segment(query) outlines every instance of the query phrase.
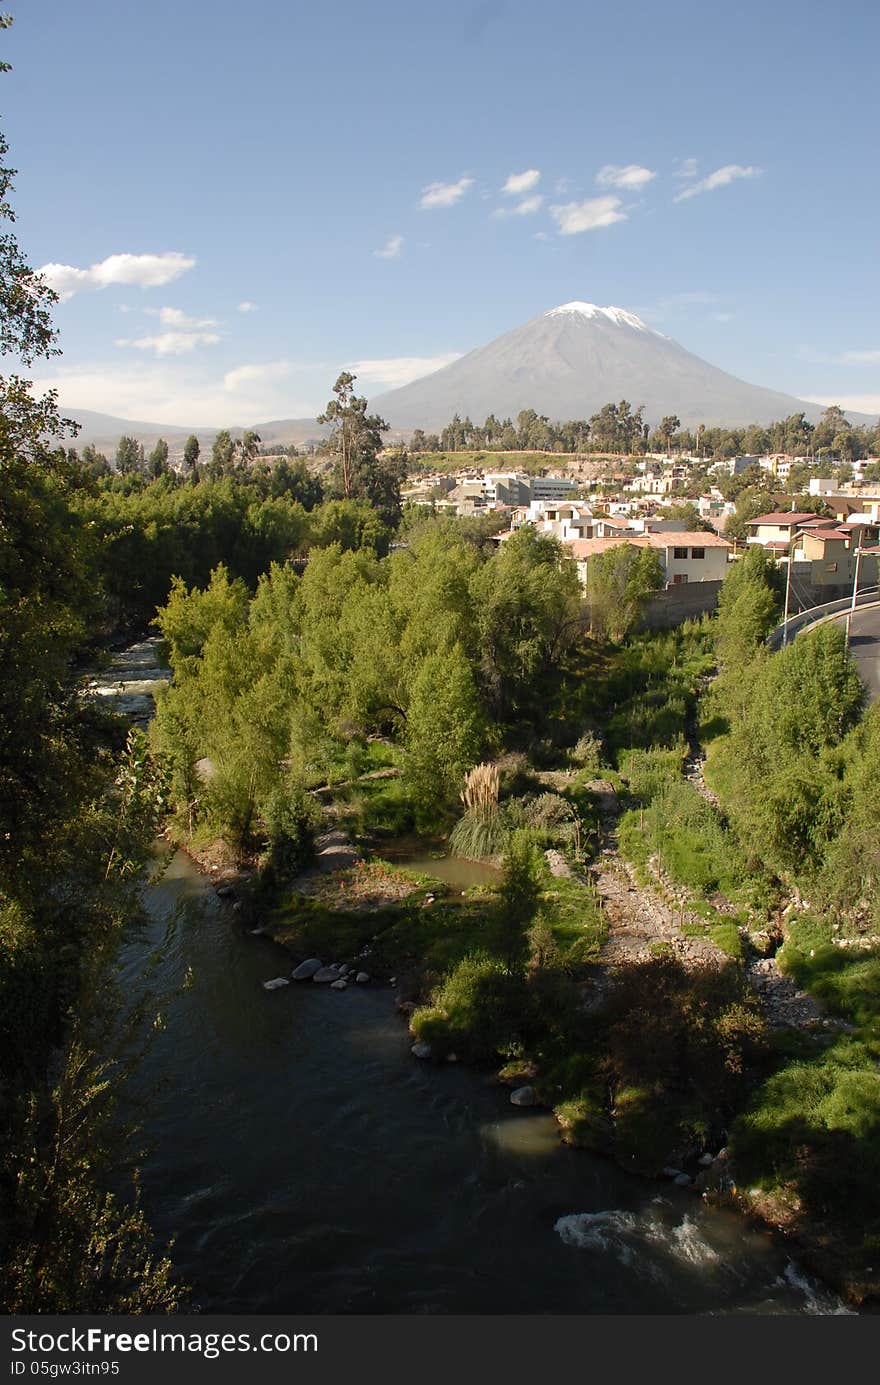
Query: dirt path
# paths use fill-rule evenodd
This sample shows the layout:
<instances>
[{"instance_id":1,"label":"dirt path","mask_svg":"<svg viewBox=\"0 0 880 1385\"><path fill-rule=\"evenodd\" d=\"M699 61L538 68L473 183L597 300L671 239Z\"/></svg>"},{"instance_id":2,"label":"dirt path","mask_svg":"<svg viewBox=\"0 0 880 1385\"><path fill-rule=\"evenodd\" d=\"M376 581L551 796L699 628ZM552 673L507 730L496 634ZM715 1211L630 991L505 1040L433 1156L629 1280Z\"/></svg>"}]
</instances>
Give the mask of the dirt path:
<instances>
[{"instance_id":1,"label":"dirt path","mask_svg":"<svg viewBox=\"0 0 880 1385\"><path fill-rule=\"evenodd\" d=\"M610 784L596 789L601 815L602 847L592 867L593 882L602 901L608 925L608 934L600 954L600 962L609 968L646 960L653 955L658 944L666 944L686 966L722 966L728 960L726 954L708 939L686 936L681 925L689 919L687 912L664 901L654 891L639 884L633 867L620 856L618 844L619 801Z\"/></svg>"},{"instance_id":2,"label":"dirt path","mask_svg":"<svg viewBox=\"0 0 880 1385\"><path fill-rule=\"evenodd\" d=\"M634 868L620 856L618 841L619 802L611 784L596 785L601 817L602 848L591 869L594 886L603 901L609 931L598 960L610 969L651 958L658 944L665 944L686 967L722 967L730 961L728 955L708 938L690 936L682 930L689 923L703 928L705 919L638 882ZM775 958L750 958L745 965L746 977L760 999L768 1022L774 1028L801 1027L841 1027L838 1021L825 1019L819 1004L781 972ZM701 777L701 762L696 762L693 771ZM711 801L715 796L704 786L705 796ZM657 876L657 886L662 891L664 882Z\"/></svg>"}]
</instances>

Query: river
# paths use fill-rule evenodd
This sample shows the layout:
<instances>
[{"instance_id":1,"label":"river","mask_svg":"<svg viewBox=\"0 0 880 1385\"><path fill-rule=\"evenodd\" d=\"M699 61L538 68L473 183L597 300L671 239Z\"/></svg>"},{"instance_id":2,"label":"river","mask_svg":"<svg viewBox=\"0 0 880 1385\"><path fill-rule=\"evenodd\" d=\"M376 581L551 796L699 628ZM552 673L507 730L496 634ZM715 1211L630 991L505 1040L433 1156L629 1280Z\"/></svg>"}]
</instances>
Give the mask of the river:
<instances>
[{"instance_id":1,"label":"river","mask_svg":"<svg viewBox=\"0 0 880 1385\"><path fill-rule=\"evenodd\" d=\"M129 926L120 957L122 982L133 994L145 990L165 1020L139 1069L119 1095L123 1113L138 1116L150 1148L142 1166L143 1207L159 1237L174 1238L172 1258L178 1276L193 1286L195 1304L205 1312L592 1314L830 1313L844 1311L838 1299L800 1270L777 1239L685 1191L628 1176L610 1161L562 1146L550 1114L510 1107L507 1091L481 1072L417 1062L389 986L350 987L342 993L306 983L266 993L261 982L291 970L291 958L279 945L251 934L180 851L144 891L144 917Z\"/></svg>"}]
</instances>

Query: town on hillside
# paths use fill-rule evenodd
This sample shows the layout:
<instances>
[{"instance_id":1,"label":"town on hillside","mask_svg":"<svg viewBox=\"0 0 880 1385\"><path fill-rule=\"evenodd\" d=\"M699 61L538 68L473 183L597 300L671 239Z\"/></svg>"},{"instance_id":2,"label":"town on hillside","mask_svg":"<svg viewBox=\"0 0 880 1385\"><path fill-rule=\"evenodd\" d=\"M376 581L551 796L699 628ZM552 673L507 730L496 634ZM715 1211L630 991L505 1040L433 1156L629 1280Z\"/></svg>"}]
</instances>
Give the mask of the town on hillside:
<instances>
[{"instance_id":1,"label":"town on hillside","mask_svg":"<svg viewBox=\"0 0 880 1385\"><path fill-rule=\"evenodd\" d=\"M837 475L824 475L813 458L778 453L763 455L739 455L710 462L698 456L649 454L638 458L565 458L565 464L538 474L521 470L488 470L468 463L453 471L411 471L401 497L407 504L459 517L493 516L498 522L496 541L502 544L526 524L557 539L576 562L582 584L587 587L590 561L623 543L653 549L659 558L666 589L703 584L700 593L679 594L677 609L683 617L713 610L728 566L748 544L759 544L782 567L790 570L790 610L798 610L842 598L851 592L857 575L859 589L877 585L880 532L880 459L871 456L835 468ZM797 498L792 486L793 479L807 485Z\"/></svg>"}]
</instances>

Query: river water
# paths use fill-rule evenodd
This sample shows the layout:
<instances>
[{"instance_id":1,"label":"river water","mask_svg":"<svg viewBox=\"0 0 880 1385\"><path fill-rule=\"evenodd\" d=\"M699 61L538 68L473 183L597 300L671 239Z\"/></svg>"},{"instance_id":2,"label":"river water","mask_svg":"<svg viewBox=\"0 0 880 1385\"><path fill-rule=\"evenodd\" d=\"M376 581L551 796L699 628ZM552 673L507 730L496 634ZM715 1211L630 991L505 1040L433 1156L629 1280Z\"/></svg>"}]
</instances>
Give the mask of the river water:
<instances>
[{"instance_id":1,"label":"river water","mask_svg":"<svg viewBox=\"0 0 880 1385\"><path fill-rule=\"evenodd\" d=\"M630 1177L609 1161L561 1146L550 1114L516 1109L488 1074L415 1061L390 986L351 987L340 993L307 982L267 993L262 981L291 971L292 958L276 944L248 933L183 853L144 890L144 917L129 926L120 957L122 983L133 993L146 993L165 1021L137 1072L119 1095L123 1113L137 1116L151 1149L142 1164L143 1206L159 1237L174 1238L172 1258L178 1277L192 1285L197 1306L208 1312L468 1313L830 1313L843 1311L837 1298L802 1272L777 1241L728 1211L709 1208L688 1192Z\"/></svg>"}]
</instances>

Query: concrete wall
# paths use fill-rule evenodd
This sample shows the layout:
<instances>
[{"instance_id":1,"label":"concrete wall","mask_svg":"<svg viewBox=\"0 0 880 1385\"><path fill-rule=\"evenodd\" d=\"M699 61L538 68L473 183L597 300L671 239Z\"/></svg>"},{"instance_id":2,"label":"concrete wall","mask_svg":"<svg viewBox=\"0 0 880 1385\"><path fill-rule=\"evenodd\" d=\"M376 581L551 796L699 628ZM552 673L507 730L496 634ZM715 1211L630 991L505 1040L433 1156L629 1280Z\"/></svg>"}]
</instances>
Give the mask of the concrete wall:
<instances>
[{"instance_id":1,"label":"concrete wall","mask_svg":"<svg viewBox=\"0 0 880 1385\"><path fill-rule=\"evenodd\" d=\"M669 628L682 624L685 620L716 611L721 584L721 580L689 583L672 586L654 595L646 607L642 621L643 627L652 630Z\"/></svg>"}]
</instances>

